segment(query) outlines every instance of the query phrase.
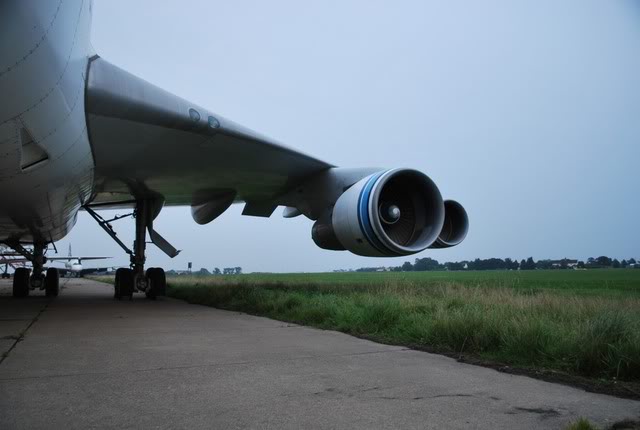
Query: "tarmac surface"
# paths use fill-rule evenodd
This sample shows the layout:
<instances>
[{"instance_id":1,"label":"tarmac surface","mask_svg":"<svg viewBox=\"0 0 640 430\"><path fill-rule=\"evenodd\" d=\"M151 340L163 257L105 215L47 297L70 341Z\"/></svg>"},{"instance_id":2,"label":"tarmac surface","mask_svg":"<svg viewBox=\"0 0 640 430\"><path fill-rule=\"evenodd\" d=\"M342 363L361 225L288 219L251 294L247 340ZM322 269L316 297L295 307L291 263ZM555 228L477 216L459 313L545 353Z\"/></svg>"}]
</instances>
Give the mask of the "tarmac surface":
<instances>
[{"instance_id":1,"label":"tarmac surface","mask_svg":"<svg viewBox=\"0 0 640 430\"><path fill-rule=\"evenodd\" d=\"M11 299L11 282L3 279L0 283L0 351L4 358L0 364L0 429L171 428L302 428L559 429L582 416L604 428L624 418L640 418L640 402L611 397L462 363L446 357L367 341L332 331L324 331L233 312L218 310L170 299L150 301L137 294L132 301L113 301L111 286L88 280L64 280L60 296L49 301L39 290L26 299Z\"/></svg>"}]
</instances>

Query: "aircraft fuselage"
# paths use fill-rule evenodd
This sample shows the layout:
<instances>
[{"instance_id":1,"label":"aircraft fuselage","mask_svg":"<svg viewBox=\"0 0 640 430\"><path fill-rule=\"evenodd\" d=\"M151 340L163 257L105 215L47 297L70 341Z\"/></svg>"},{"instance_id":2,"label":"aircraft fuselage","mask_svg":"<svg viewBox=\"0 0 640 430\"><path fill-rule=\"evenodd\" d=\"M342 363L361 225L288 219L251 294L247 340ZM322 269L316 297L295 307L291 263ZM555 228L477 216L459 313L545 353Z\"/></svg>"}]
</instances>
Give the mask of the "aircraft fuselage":
<instances>
[{"instance_id":1,"label":"aircraft fuselage","mask_svg":"<svg viewBox=\"0 0 640 430\"><path fill-rule=\"evenodd\" d=\"M88 61L93 52L90 43L91 1L49 1L45 2L26 0L2 2L0 8L0 141L0 240L52 242L63 238L74 224L78 210L92 196L94 162L88 134L85 110L85 96Z\"/></svg>"}]
</instances>

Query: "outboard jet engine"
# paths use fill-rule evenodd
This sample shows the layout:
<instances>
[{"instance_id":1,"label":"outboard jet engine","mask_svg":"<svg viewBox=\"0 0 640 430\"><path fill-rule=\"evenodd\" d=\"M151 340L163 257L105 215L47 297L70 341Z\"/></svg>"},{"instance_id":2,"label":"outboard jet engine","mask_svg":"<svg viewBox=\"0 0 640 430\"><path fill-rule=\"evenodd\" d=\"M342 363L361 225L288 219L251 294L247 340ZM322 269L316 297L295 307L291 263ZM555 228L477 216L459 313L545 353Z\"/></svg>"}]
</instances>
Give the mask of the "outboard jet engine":
<instances>
[{"instance_id":1,"label":"outboard jet engine","mask_svg":"<svg viewBox=\"0 0 640 430\"><path fill-rule=\"evenodd\" d=\"M387 257L409 255L422 251L432 245L441 232L445 219L445 209L442 197L437 187L431 179L419 171L408 169L393 169L369 175L353 185L342 194L336 202L331 215L317 221L311 236L319 247L330 249L339 249L338 245L358 255Z\"/></svg>"},{"instance_id":2,"label":"outboard jet engine","mask_svg":"<svg viewBox=\"0 0 640 430\"><path fill-rule=\"evenodd\" d=\"M458 202L451 200L447 200L444 202L445 210L445 219L443 227L437 239L429 248L446 248L455 246L461 243L465 238L467 234L469 226L469 222L467 214L463 206Z\"/></svg>"}]
</instances>

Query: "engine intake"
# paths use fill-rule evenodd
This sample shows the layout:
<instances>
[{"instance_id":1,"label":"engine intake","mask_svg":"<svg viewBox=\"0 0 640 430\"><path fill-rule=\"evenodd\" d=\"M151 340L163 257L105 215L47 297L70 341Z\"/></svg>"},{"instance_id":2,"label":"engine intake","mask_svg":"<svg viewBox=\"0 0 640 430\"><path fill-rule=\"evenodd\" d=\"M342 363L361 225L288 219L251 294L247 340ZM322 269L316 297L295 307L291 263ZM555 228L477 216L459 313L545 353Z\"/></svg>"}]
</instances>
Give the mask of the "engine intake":
<instances>
[{"instance_id":1,"label":"engine intake","mask_svg":"<svg viewBox=\"0 0 640 430\"><path fill-rule=\"evenodd\" d=\"M338 198L333 209L330 225L336 238L343 247L356 254L366 256L400 256L414 254L431 246L441 232L445 219L445 209L442 197L435 183L427 176L419 171L408 169L394 169L376 173L366 177L349 188ZM329 227L323 222L323 229ZM316 240L318 246L324 246Z\"/></svg>"},{"instance_id":2,"label":"engine intake","mask_svg":"<svg viewBox=\"0 0 640 430\"><path fill-rule=\"evenodd\" d=\"M469 226L468 216L463 206L459 203L453 200L447 200L444 202L445 212L445 218L443 227L438 237L431 247L432 248L446 248L455 246L461 243L465 238L468 232Z\"/></svg>"}]
</instances>

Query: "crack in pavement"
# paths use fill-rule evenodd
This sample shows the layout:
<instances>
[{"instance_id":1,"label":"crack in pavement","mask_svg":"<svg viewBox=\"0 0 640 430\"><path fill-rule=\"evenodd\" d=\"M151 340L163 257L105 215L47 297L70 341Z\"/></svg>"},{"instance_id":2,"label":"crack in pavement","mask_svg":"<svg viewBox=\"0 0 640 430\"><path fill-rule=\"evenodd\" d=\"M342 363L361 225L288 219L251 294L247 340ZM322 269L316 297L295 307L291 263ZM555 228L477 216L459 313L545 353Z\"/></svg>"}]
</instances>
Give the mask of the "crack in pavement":
<instances>
[{"instance_id":1,"label":"crack in pavement","mask_svg":"<svg viewBox=\"0 0 640 430\"><path fill-rule=\"evenodd\" d=\"M387 400L427 400L441 398L445 398L468 397L476 397L471 394L444 394L442 395L427 396L407 397L385 396L380 396L375 398Z\"/></svg>"},{"instance_id":2,"label":"crack in pavement","mask_svg":"<svg viewBox=\"0 0 640 430\"><path fill-rule=\"evenodd\" d=\"M542 419L546 419L559 416L561 415L561 412L555 409L549 408L536 408L518 407L514 407L513 409L505 413L510 415L515 414L527 413L538 414L540 415Z\"/></svg>"},{"instance_id":3,"label":"crack in pavement","mask_svg":"<svg viewBox=\"0 0 640 430\"><path fill-rule=\"evenodd\" d=\"M2 339L7 340L14 340L14 343L10 346L8 350L3 353L0 357L0 366L6 360L14 349L15 349L19 342L23 341L27 333L32 326L38 321L40 317L45 311L55 298L48 298L44 304L44 305L26 327L17 335L12 335L3 337ZM0 321L29 321L28 317L23 319L6 319ZM60 286L60 291L65 287L68 280L67 280Z\"/></svg>"},{"instance_id":4,"label":"crack in pavement","mask_svg":"<svg viewBox=\"0 0 640 430\"><path fill-rule=\"evenodd\" d=\"M475 397L471 394L445 394L441 395L438 395L427 397L432 399L435 398L441 398L460 397Z\"/></svg>"},{"instance_id":5,"label":"crack in pavement","mask_svg":"<svg viewBox=\"0 0 640 430\"><path fill-rule=\"evenodd\" d=\"M35 323L46 309L50 303L48 300L44 305L38 312L25 329L21 331L19 335L15 336L7 336L3 339L14 339L13 343L6 352L4 352L0 358L0 364L1 366L4 360L8 358L11 353L15 348L19 342L23 341L27 332Z\"/></svg>"},{"instance_id":6,"label":"crack in pavement","mask_svg":"<svg viewBox=\"0 0 640 430\"><path fill-rule=\"evenodd\" d=\"M393 387L372 386L367 388L344 389L331 387L311 393L314 396L329 395L337 397L341 396L348 397L353 397L359 394L382 390L392 389ZM426 400L442 398L464 398L477 397L477 395L465 393L455 393L453 394L444 394L429 396L418 396L412 397L388 395L381 395L367 398L373 399L392 400L406 400L410 401L421 400Z\"/></svg>"}]
</instances>

